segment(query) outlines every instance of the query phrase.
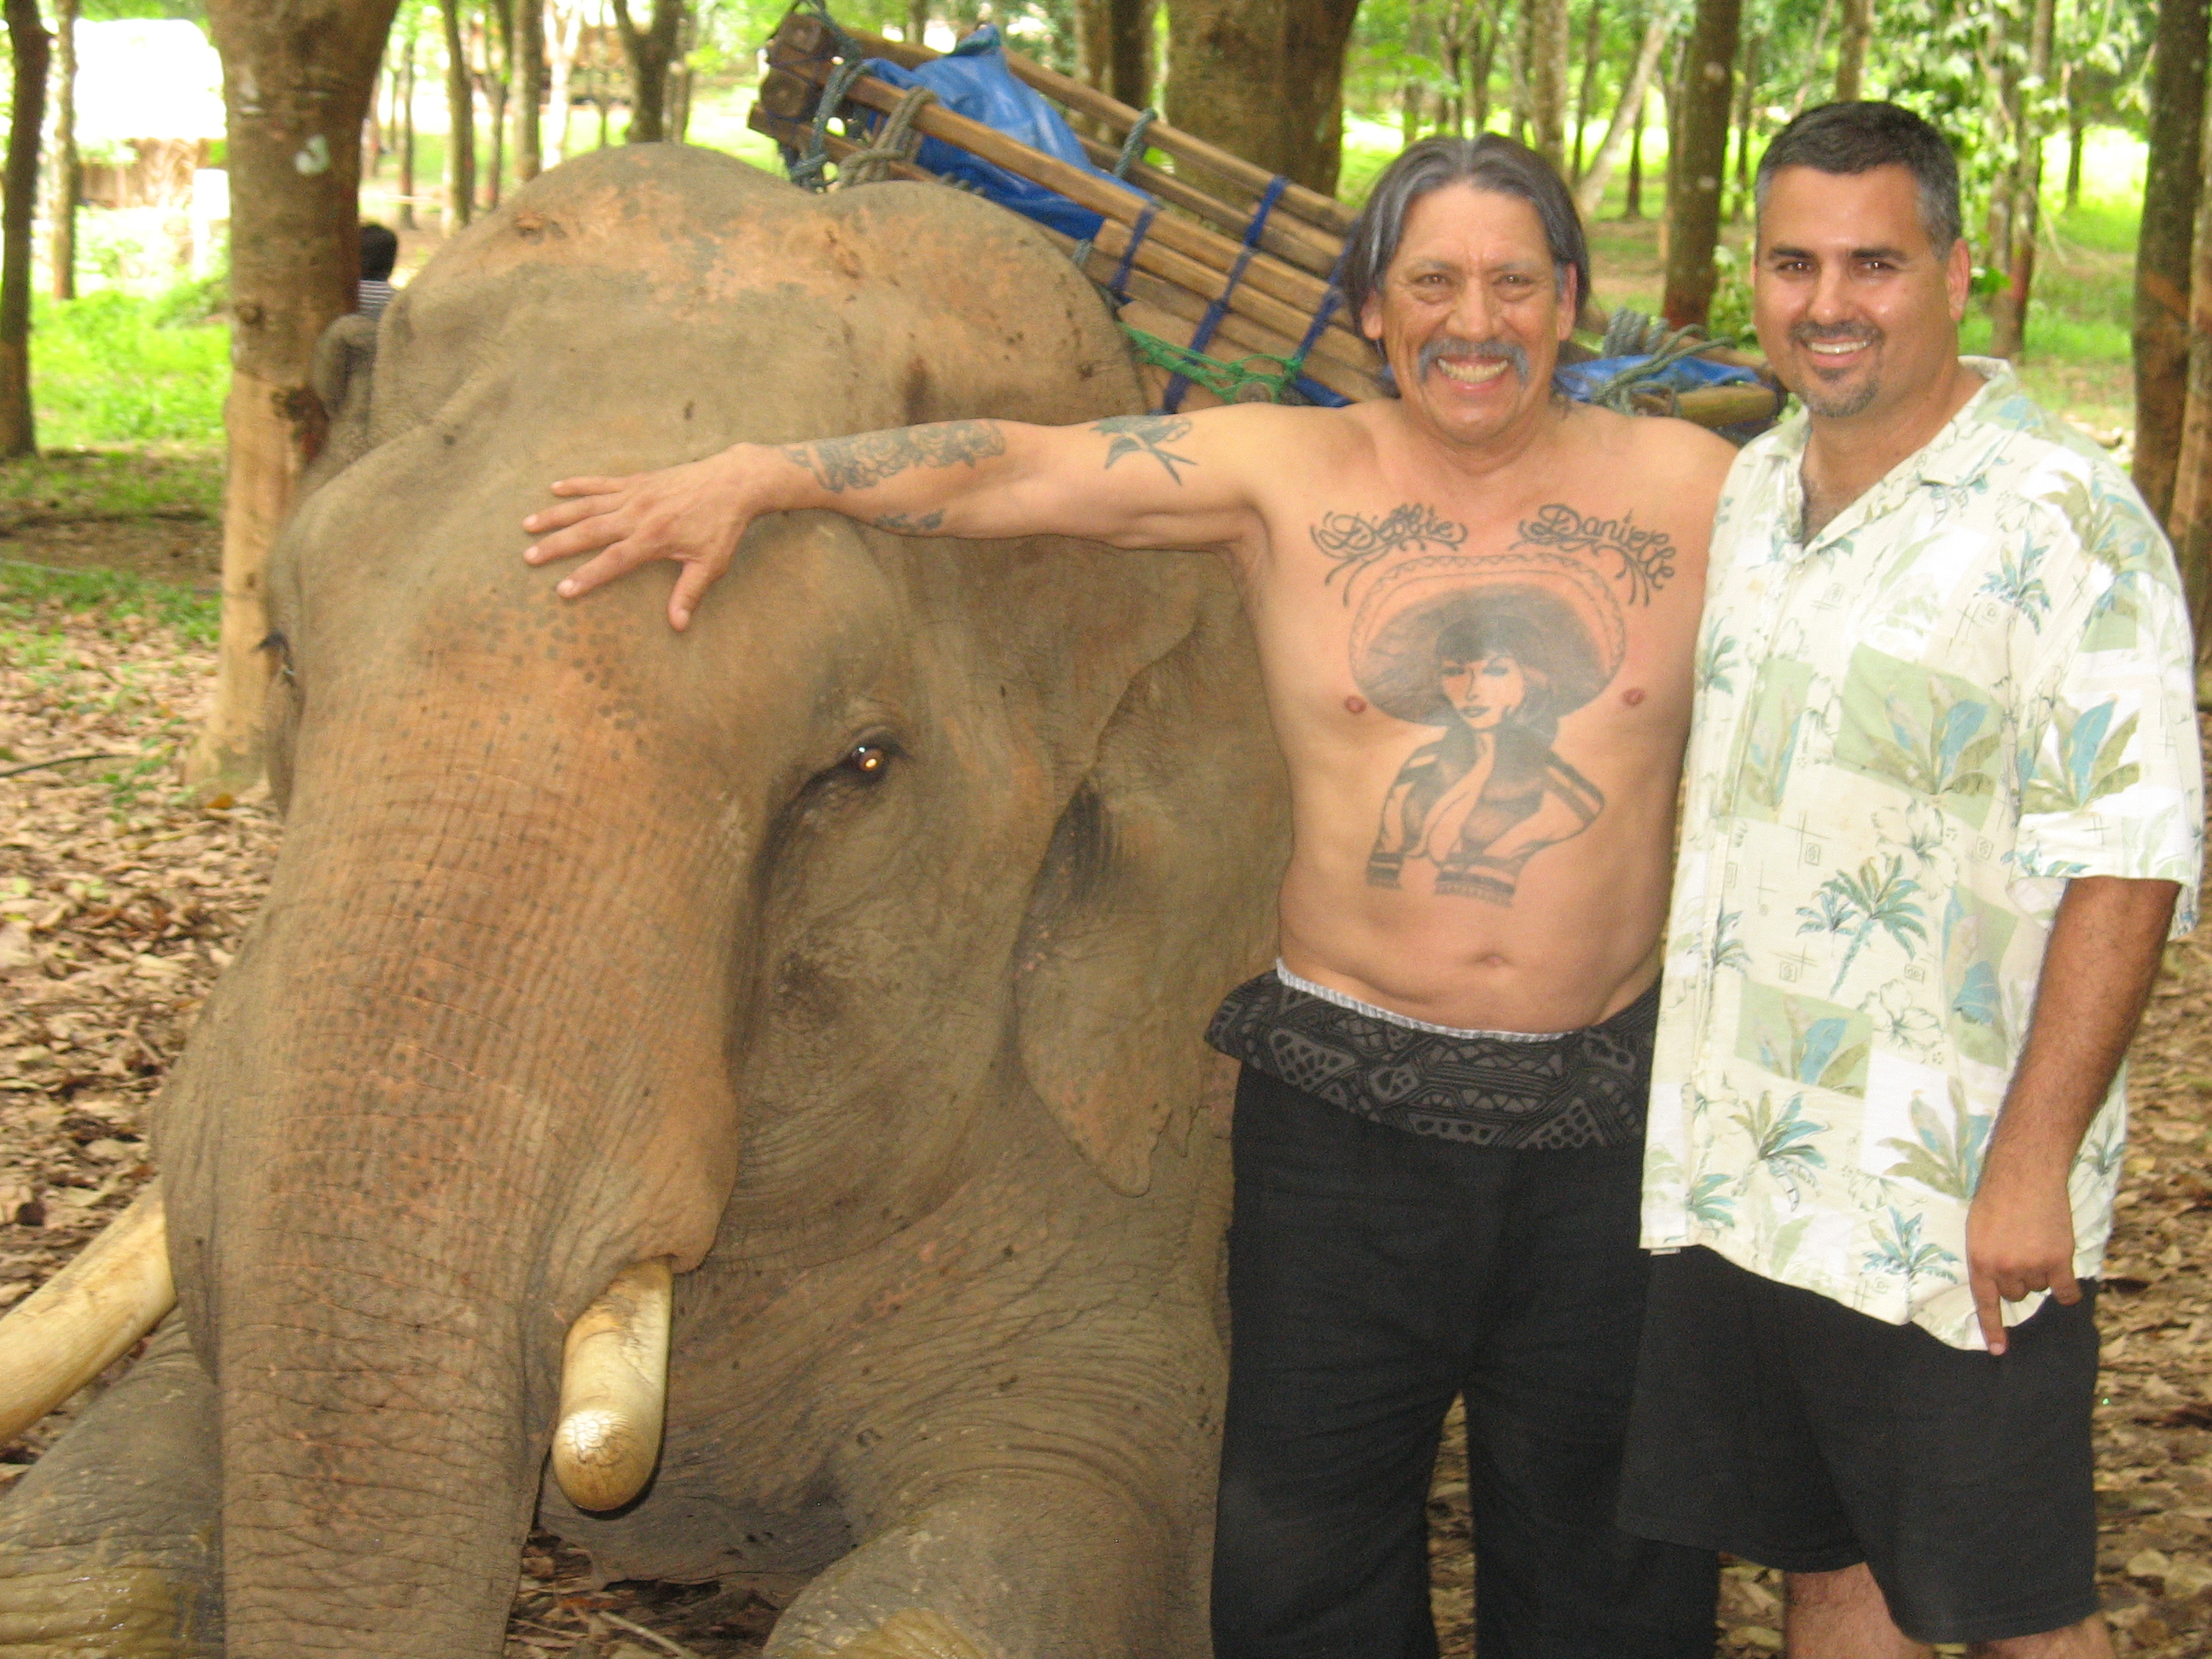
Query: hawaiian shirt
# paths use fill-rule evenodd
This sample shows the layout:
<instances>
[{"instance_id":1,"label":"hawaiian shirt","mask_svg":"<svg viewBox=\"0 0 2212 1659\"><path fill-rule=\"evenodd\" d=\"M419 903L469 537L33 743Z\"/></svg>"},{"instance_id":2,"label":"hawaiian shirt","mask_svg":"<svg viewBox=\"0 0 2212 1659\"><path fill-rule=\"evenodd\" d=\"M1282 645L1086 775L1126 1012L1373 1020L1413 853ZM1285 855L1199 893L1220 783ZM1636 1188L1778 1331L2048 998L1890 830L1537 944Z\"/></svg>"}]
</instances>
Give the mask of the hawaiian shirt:
<instances>
[{"instance_id":1,"label":"hawaiian shirt","mask_svg":"<svg viewBox=\"0 0 2212 1659\"><path fill-rule=\"evenodd\" d=\"M1647 1139L1643 1244L1656 1250L1702 1244L1761 1276L1807 1288L1892 1323L1916 1322L1953 1346L1983 1346L1966 1281L1966 1207L2031 1016L2045 941L2068 878L2092 874L2179 882L2174 935L2194 927L2203 819L2191 629L2172 555L2134 489L2102 453L2028 398L2002 362L1966 359L1989 382L1931 442L1803 541L1803 414L1748 446L1735 462L1718 509L1703 628ZM2096 1273L2109 1236L2125 1130L2124 1072L2087 1133L2069 1177L2079 1275ZM2041 1295L2007 1306L2008 1322L2027 1317Z\"/></svg>"}]
</instances>

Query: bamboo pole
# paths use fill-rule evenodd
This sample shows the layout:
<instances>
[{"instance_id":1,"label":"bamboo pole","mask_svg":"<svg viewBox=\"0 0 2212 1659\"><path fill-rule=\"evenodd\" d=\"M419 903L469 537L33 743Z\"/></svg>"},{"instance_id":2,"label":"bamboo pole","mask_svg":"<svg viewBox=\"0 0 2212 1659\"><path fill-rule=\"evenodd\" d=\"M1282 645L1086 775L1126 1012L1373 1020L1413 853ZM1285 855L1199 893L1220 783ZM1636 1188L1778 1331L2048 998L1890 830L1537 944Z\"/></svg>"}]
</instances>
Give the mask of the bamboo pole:
<instances>
[{"instance_id":1,"label":"bamboo pole","mask_svg":"<svg viewBox=\"0 0 2212 1659\"><path fill-rule=\"evenodd\" d=\"M1242 249L1193 226L1155 216L1132 262L1138 268L1192 291L1209 304L1225 285L1226 270ZM1311 325L1312 312L1285 302L1255 285L1250 276L1261 259L1255 255L1243 282L1227 295L1227 309L1292 341L1303 340ZM771 134L785 143L804 143L806 134L799 121L793 88L813 84L786 72L773 72L763 80L755 108L767 117L781 118ZM1366 346L1347 325L1340 307L1315 341L1314 354L1364 368L1369 362ZM1134 232L1132 225L1106 216L1093 242L1096 251L1115 262L1126 252ZM1175 246L1178 235L1205 235L1216 250L1228 254L1218 265ZM1048 159L994 132L1000 143L1034 162ZM1093 185L1093 198L1124 193L1078 174ZM864 88L887 88L865 77L854 88L856 98ZM933 110L926 106L915 124L923 130ZM1133 220L1139 211L1134 198L1123 197ZM826 145L835 160L842 141ZM1076 174L1076 169L1054 162L1062 173ZM1314 284L1316 307L1323 288Z\"/></svg>"},{"instance_id":2,"label":"bamboo pole","mask_svg":"<svg viewBox=\"0 0 2212 1659\"><path fill-rule=\"evenodd\" d=\"M1010 50L1004 54L1009 70L1033 88L1078 113L1090 115L1125 135L1139 114L1138 111L1080 81L1047 68ZM1273 174L1182 129L1158 121L1147 130L1146 143L1249 189L1255 199L1269 187ZM1288 184L1280 197L1281 207L1338 236L1347 233L1357 214L1330 197L1302 185ZM835 40L818 17L796 12L785 20L770 45L771 63L777 62L777 47L787 46L796 57L826 60L836 50ZM843 33L866 53L914 68L942 54L860 30L847 29Z\"/></svg>"},{"instance_id":3,"label":"bamboo pole","mask_svg":"<svg viewBox=\"0 0 2212 1659\"><path fill-rule=\"evenodd\" d=\"M1043 186L1113 222L1132 226L1144 210L1141 198L1085 170L1040 153L995 130L933 104L920 110L913 125L927 135L944 140ZM1310 315L1322 307L1329 288L1322 279L1256 250L1246 262L1238 295L1252 289ZM1148 238L1225 275L1246 252L1241 244L1193 222L1161 214L1152 220ZM886 115L896 107L902 94L872 76L862 76L846 94L849 100ZM787 64L786 71L819 87L832 73L827 63L800 61ZM768 99L772 75L763 85L761 99Z\"/></svg>"}]
</instances>

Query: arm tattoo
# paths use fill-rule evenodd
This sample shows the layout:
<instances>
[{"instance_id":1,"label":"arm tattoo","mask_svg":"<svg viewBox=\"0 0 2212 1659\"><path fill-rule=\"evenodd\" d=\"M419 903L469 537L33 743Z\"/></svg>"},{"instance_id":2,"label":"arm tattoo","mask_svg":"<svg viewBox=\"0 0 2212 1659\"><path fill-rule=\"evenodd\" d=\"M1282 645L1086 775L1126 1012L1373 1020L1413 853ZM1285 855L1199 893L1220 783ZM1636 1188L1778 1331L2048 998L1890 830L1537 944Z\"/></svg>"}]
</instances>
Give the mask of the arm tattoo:
<instances>
[{"instance_id":1,"label":"arm tattoo","mask_svg":"<svg viewBox=\"0 0 2212 1659\"><path fill-rule=\"evenodd\" d=\"M1614 579L1626 582L1629 603L1649 604L1655 593L1674 577L1674 546L1665 532L1634 526L1631 512L1612 520L1581 515L1562 502L1542 507L1534 518L1518 526L1518 544L1547 547L1568 554L1610 555L1620 562Z\"/></svg>"},{"instance_id":2,"label":"arm tattoo","mask_svg":"<svg viewBox=\"0 0 2212 1659\"><path fill-rule=\"evenodd\" d=\"M867 488L915 466L945 468L1002 454L1006 446L1003 433L994 422L968 420L869 433L781 448L784 458L811 472L830 494Z\"/></svg>"},{"instance_id":3,"label":"arm tattoo","mask_svg":"<svg viewBox=\"0 0 2212 1659\"><path fill-rule=\"evenodd\" d=\"M1172 481L1180 485L1182 481L1176 467L1197 465L1193 459L1172 453L1164 447L1182 438L1190 429L1190 422L1184 417L1153 416L1108 416L1093 423L1091 430L1111 439L1103 467L1109 469L1124 456L1139 453L1148 454L1161 464Z\"/></svg>"},{"instance_id":4,"label":"arm tattoo","mask_svg":"<svg viewBox=\"0 0 2212 1659\"><path fill-rule=\"evenodd\" d=\"M1309 532L1316 547L1336 564L1325 578L1325 585L1341 573L1355 576L1379 561L1400 552L1425 548L1458 549L1468 533L1464 524L1443 520L1426 506L1407 502L1378 519L1350 513L1325 514ZM1344 602L1349 605L1352 582L1347 580Z\"/></svg>"},{"instance_id":5,"label":"arm tattoo","mask_svg":"<svg viewBox=\"0 0 2212 1659\"><path fill-rule=\"evenodd\" d=\"M942 527L945 515L941 511L918 516L896 513L882 515L871 521L875 527L895 533L907 535L927 535Z\"/></svg>"}]
</instances>

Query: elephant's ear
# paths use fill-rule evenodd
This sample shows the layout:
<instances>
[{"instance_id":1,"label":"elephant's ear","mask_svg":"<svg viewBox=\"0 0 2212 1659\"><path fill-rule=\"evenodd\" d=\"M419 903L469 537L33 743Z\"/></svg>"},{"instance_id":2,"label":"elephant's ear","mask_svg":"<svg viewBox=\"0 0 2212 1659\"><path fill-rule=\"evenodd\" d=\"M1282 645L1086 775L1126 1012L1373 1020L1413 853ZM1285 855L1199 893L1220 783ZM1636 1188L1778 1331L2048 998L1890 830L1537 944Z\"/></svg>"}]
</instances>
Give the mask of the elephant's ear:
<instances>
[{"instance_id":1,"label":"elephant's ear","mask_svg":"<svg viewBox=\"0 0 2212 1659\"><path fill-rule=\"evenodd\" d=\"M1191 631L1172 651L1135 676L1100 736L1095 761L1061 815L1028 913L1016 974L1019 1053L1030 1084L1101 1177L1125 1195L1147 1190L1153 1148L1169 1121L1198 1106L1208 1055L1201 1036L1214 1005L1227 989L1265 963L1275 933L1274 897L1287 846L1287 805L1280 762L1268 726L1249 633L1226 582L1211 586Z\"/></svg>"}]
</instances>

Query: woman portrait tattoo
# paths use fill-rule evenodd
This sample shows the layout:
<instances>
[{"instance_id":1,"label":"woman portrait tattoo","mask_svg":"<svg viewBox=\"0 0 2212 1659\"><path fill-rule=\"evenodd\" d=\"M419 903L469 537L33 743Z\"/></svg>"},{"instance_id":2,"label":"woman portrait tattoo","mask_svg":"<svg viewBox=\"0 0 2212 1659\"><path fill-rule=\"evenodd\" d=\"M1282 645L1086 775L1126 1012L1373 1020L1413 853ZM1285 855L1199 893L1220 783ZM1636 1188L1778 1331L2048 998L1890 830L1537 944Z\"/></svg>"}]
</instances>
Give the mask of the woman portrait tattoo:
<instances>
[{"instance_id":1,"label":"woman portrait tattoo","mask_svg":"<svg viewBox=\"0 0 2212 1659\"><path fill-rule=\"evenodd\" d=\"M1604 793L1552 748L1560 718L1593 700L1618 670L1626 648L1620 599L1583 562L1536 551L1419 559L1387 573L1361 606L1352 639L1354 678L1376 708L1437 733L1407 757L1386 796L1365 875L1370 885L1396 889L1417 884L1437 894L1511 905L1525 865L1537 854L1583 832L1605 809Z\"/></svg>"}]
</instances>

